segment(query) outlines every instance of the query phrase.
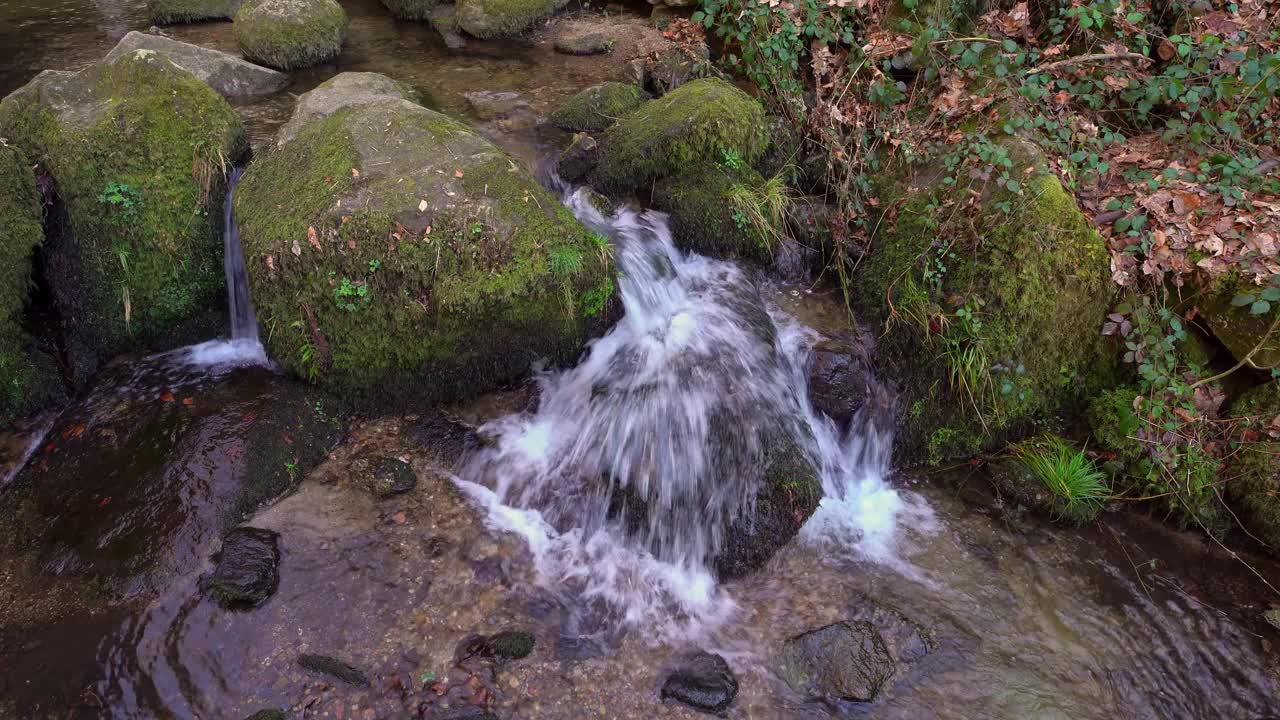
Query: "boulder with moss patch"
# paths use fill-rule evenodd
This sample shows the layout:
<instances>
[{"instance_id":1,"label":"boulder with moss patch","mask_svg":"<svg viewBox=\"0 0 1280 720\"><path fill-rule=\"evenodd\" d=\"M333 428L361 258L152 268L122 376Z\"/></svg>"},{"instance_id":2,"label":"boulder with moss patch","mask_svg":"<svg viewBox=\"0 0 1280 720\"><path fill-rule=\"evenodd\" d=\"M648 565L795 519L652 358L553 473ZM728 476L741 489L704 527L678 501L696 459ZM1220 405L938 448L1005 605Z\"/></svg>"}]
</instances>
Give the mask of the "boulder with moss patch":
<instances>
[{"instance_id":1,"label":"boulder with moss patch","mask_svg":"<svg viewBox=\"0 0 1280 720\"><path fill-rule=\"evenodd\" d=\"M152 22L162 25L216 19L231 19L241 4L242 0L147 0L147 11Z\"/></svg>"},{"instance_id":2,"label":"boulder with moss patch","mask_svg":"<svg viewBox=\"0 0 1280 720\"><path fill-rule=\"evenodd\" d=\"M550 122L560 129L572 132L600 132L614 124L620 118L635 110L650 97L643 89L635 85L609 81L587 88L568 100L550 116Z\"/></svg>"},{"instance_id":3,"label":"boulder with moss patch","mask_svg":"<svg viewBox=\"0 0 1280 720\"><path fill-rule=\"evenodd\" d=\"M577 356L587 339L604 328L614 292L614 273L606 239L587 230L518 163L459 122L393 95L383 101L345 107L305 124L295 138L249 167L236 194L236 211L259 322L279 329L267 337L267 348L280 365L365 407L382 400L400 404L469 397L523 376L535 360L569 361Z\"/></svg>"},{"instance_id":4,"label":"boulder with moss patch","mask_svg":"<svg viewBox=\"0 0 1280 720\"><path fill-rule=\"evenodd\" d=\"M1233 458L1227 476L1234 478L1225 484L1226 493L1244 527L1255 537L1268 545L1274 554L1280 554L1280 383L1272 381L1246 392L1234 401L1231 407L1231 414L1240 424L1243 442L1239 453Z\"/></svg>"},{"instance_id":5,"label":"boulder with moss patch","mask_svg":"<svg viewBox=\"0 0 1280 720\"><path fill-rule=\"evenodd\" d=\"M903 383L905 418L896 451L903 460L939 462L997 448L1045 420L1082 411L1084 400L1113 383L1114 357L1099 334L1114 295L1106 246L1056 177L1046 172L1035 148L1020 143L1008 146L1011 177L1020 179L1019 192L974 185L980 199L972 209L956 209L951 215L972 214L960 223L939 223L937 208L966 193L942 182L931 168L900 179L881 199L889 209L871 252L854 281L855 298L866 316L891 327L877 346L877 361L885 374Z\"/></svg>"},{"instance_id":6,"label":"boulder with moss patch","mask_svg":"<svg viewBox=\"0 0 1280 720\"><path fill-rule=\"evenodd\" d=\"M1276 291L1264 286L1257 286L1233 275L1218 280L1206 290L1198 304L1201 315L1213 334L1237 360L1244 361L1247 357L1247 364L1258 369L1280 368L1280 332L1269 331L1276 318L1276 311L1269 308L1264 312L1254 314L1255 303L1278 304L1262 298L1264 292L1269 297Z\"/></svg>"},{"instance_id":7,"label":"boulder with moss patch","mask_svg":"<svg viewBox=\"0 0 1280 720\"><path fill-rule=\"evenodd\" d=\"M33 255L44 240L40 194L30 162L24 153L0 139L0 216L5 220L0 225L0 427L6 426L16 418L37 410L61 394L60 380L51 357L35 349L33 339L22 329L21 320L31 281Z\"/></svg>"},{"instance_id":8,"label":"boulder with moss patch","mask_svg":"<svg viewBox=\"0 0 1280 720\"><path fill-rule=\"evenodd\" d=\"M592 177L592 184L608 192L625 193L638 188L647 188L655 180L690 171L694 168L726 162L732 165L755 162L767 146L763 108L758 101L724 80L713 78L693 81L658 99L645 103L610 128L601 138L601 161Z\"/></svg>"},{"instance_id":9,"label":"boulder with moss patch","mask_svg":"<svg viewBox=\"0 0 1280 720\"><path fill-rule=\"evenodd\" d=\"M249 146L242 122L224 99L190 73L151 51L139 50L75 73L46 71L0 103L0 134L24 148L53 180L58 198L45 251L45 274L60 313L63 339L74 380L82 384L103 360L124 351L171 347L215 334L225 321L218 310L225 294L221 234L225 185L223 169L244 156Z\"/></svg>"},{"instance_id":10,"label":"boulder with moss patch","mask_svg":"<svg viewBox=\"0 0 1280 720\"><path fill-rule=\"evenodd\" d=\"M283 145L291 140L310 122L330 115L342 108L383 101L389 98L398 98L422 105L422 99L419 93L406 84L381 74L369 72L344 72L333 77L299 97L289 121L277 133L277 145Z\"/></svg>"},{"instance_id":11,"label":"boulder with moss patch","mask_svg":"<svg viewBox=\"0 0 1280 720\"><path fill-rule=\"evenodd\" d=\"M347 34L348 16L336 0L247 0L236 14L233 27L236 40L244 56L251 61L282 70L304 68L331 61L339 54Z\"/></svg>"},{"instance_id":12,"label":"boulder with moss patch","mask_svg":"<svg viewBox=\"0 0 1280 720\"><path fill-rule=\"evenodd\" d=\"M238 57L219 51L182 42L158 35L134 31L127 34L105 57L104 62L111 62L123 55L140 50L153 51L186 70L224 96L233 97L268 94L281 90L289 83L288 75L250 63Z\"/></svg>"},{"instance_id":13,"label":"boulder with moss patch","mask_svg":"<svg viewBox=\"0 0 1280 720\"><path fill-rule=\"evenodd\" d=\"M716 257L733 257L747 259L767 265L772 261L780 230L768 213L761 196L766 185L764 179L748 166L733 169L711 164L694 166L689 171L662 179L654 185L652 200L654 207L669 214L673 237L682 249Z\"/></svg>"},{"instance_id":14,"label":"boulder with moss patch","mask_svg":"<svg viewBox=\"0 0 1280 720\"><path fill-rule=\"evenodd\" d=\"M460 0L456 3L457 11L457 21L460 28L472 36L482 39L513 36L525 31L536 23L549 17L566 5L568 0Z\"/></svg>"}]
</instances>

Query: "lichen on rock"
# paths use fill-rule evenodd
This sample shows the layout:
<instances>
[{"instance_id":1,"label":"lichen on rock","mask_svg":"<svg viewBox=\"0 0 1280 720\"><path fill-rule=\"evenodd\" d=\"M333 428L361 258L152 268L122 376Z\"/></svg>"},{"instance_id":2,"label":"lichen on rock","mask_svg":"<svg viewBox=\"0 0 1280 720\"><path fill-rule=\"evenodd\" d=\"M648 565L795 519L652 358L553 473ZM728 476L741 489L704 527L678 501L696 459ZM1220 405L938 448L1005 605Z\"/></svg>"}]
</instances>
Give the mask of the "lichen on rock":
<instances>
[{"instance_id":1,"label":"lichen on rock","mask_svg":"<svg viewBox=\"0 0 1280 720\"><path fill-rule=\"evenodd\" d=\"M568 0L458 0L456 17L459 27L470 35L482 39L511 36L521 33L537 22L549 17L566 4Z\"/></svg>"},{"instance_id":2,"label":"lichen on rock","mask_svg":"<svg viewBox=\"0 0 1280 720\"><path fill-rule=\"evenodd\" d=\"M348 17L336 0L247 0L236 14L233 26L234 34L244 56L251 61L282 70L288 70L307 67L330 61L339 54L347 33Z\"/></svg>"}]
</instances>

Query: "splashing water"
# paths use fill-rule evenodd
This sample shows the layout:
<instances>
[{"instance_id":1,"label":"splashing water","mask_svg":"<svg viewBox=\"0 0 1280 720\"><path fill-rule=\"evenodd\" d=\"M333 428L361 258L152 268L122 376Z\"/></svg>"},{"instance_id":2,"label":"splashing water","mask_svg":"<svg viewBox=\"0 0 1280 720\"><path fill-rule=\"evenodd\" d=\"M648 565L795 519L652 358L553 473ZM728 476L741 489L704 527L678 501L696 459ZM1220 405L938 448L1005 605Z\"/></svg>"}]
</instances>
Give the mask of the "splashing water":
<instances>
[{"instance_id":1,"label":"splashing water","mask_svg":"<svg viewBox=\"0 0 1280 720\"><path fill-rule=\"evenodd\" d=\"M580 190L565 201L585 225L612 237L620 273L620 293L625 315L609 333L593 343L579 367L540 376L540 402L536 412L507 416L481 428L494 441L466 464L457 483L487 511L490 525L525 536L546 584L583 601L604 600L622 622L683 636L715 628L731 616L735 603L716 584L711 568L732 522L751 516L771 454L789 446L799 448L820 473L826 498L803 536L813 543L837 543L872 559L890 557L902 498L884 483L892 437L867 419L845 438L832 420L814 413L807 400L805 362L816 335L764 301L752 279L734 264L677 251L664 214L624 209L605 219Z\"/></svg>"}]
</instances>

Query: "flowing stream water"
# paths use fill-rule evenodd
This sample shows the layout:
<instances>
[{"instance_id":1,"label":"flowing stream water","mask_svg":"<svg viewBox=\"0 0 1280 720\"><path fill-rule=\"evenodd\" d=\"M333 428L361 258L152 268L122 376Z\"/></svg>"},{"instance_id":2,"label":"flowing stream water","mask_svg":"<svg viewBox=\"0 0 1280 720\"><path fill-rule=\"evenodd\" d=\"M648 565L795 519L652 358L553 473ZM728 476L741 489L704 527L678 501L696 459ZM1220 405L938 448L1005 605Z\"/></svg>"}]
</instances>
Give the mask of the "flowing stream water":
<instances>
[{"instance_id":1,"label":"flowing stream water","mask_svg":"<svg viewBox=\"0 0 1280 720\"><path fill-rule=\"evenodd\" d=\"M263 707L291 707L299 717L416 718L434 698L423 684L454 672L454 648L470 634L526 627L538 637L534 655L505 669L490 691L498 718L705 718L657 694L676 656L696 648L728 657L742 686L731 718L1280 718L1280 634L1261 617L1280 600L1221 547L1137 515L1110 512L1094 528L1066 529L1006 506L977 472L926 473L889 467L892 439L888 393L869 377L868 401L844 424L815 410L808 394L808 364L815 347L852 327L836 292L764 279L734 264L678 252L662 215L627 207L607 218L576 192L560 189L582 223L612 238L625 314L573 367L539 372L534 386L501 392L463 405L356 424L333 450L302 448L328 422L323 399L271 371L258 337L230 204L237 174L228 188L225 245L231 337L147 358L123 358L103 371L87 394L15 453L0 491L0 516L25 543L0 549L0 718L242 718ZM338 63L299 73L288 92L236 104L260 143L287 117L295 96L342 69L374 70L411 81L451 113L466 114L465 92L479 88L523 92L536 113L616 70L603 61L559 55L539 39L449 50L425 25L392 21L374 0L348 0L352 36ZM931 646L876 704L834 703L799 694L780 679L780 658L788 639L826 624L900 616L930 629ZM42 68L72 69L102 55L124 31L146 27L142 0L26 2L0 7L0 86L7 93ZM825 497L795 538L758 573L718 582L714 570L729 524L748 515L777 449L794 448L817 470ZM281 534L280 589L268 603L252 612L226 612L202 597L197 582L230 519L245 506L246 479L266 466L277 474L252 500L274 499L248 521ZM408 461L421 481L415 492L376 499L353 481L355 461L372 454ZM480 123L481 131L529 163L565 139L539 125ZM376 680L369 689L319 681L294 663L304 651L338 655ZM231 50L229 24L205 23L172 29L182 39ZM1280 564L1243 554L1261 576L1280 579Z\"/></svg>"}]
</instances>

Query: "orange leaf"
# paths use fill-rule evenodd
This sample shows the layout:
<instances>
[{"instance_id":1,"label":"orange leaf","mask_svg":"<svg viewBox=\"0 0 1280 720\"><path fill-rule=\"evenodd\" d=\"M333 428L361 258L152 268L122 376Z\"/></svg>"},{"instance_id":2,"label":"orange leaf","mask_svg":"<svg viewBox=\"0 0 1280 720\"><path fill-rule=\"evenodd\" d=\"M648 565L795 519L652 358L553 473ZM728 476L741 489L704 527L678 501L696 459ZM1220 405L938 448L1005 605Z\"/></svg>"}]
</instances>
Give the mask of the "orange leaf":
<instances>
[{"instance_id":1,"label":"orange leaf","mask_svg":"<svg viewBox=\"0 0 1280 720\"><path fill-rule=\"evenodd\" d=\"M463 171L459 170L455 170L455 176L456 178L460 178L464 177L464 175Z\"/></svg>"},{"instance_id":2,"label":"orange leaf","mask_svg":"<svg viewBox=\"0 0 1280 720\"><path fill-rule=\"evenodd\" d=\"M174 395L171 392L167 391L162 394L160 399L164 402L173 402L175 399Z\"/></svg>"}]
</instances>

